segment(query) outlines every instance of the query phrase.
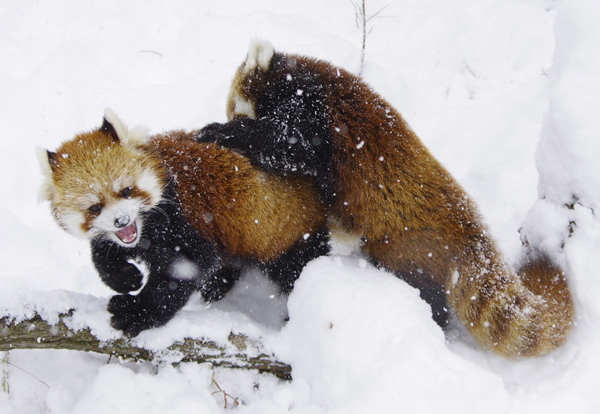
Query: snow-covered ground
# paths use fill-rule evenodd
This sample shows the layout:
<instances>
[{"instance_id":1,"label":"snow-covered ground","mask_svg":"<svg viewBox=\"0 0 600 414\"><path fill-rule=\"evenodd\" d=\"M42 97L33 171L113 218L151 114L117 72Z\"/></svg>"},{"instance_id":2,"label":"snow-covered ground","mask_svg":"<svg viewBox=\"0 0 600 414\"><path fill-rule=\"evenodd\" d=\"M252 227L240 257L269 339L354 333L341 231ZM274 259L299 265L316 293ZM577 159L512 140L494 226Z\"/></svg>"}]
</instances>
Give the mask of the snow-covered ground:
<instances>
[{"instance_id":1,"label":"snow-covered ground","mask_svg":"<svg viewBox=\"0 0 600 414\"><path fill-rule=\"evenodd\" d=\"M141 334L142 343L158 346L188 335L205 335L223 341L231 330L262 338L267 347L293 366L294 381L288 382L250 372L218 369L213 372L221 388L242 403L233 410L246 413L509 413L600 413L600 221L594 214L600 204L600 25L600 2L590 0L367 0L367 15L382 11L369 22L363 78L400 110L425 143L475 199L510 263L517 260L523 239L548 249L567 271L577 305L577 323L567 344L549 356L518 362L505 361L478 348L457 326L444 334L430 319L429 310L412 288L388 274L372 269L357 257L341 255L318 259L307 266L288 302L271 296L270 285L252 273L223 302L207 308L197 296L168 326ZM104 308L111 291L102 284L92 268L87 244L64 233L52 220L47 206L36 202L41 177L34 153L36 144L51 149L77 132L99 127L104 107L109 106L130 125L143 124L155 132L176 128L193 129L225 118L225 101L230 79L253 36L268 39L280 50L312 55L359 72L362 34L356 23L355 8L350 0L281 2L276 0L158 1L3 0L0 4L0 119L2 123L0 170L0 315L24 316L35 309L48 317L75 305L81 322L89 323L101 337L115 337ZM207 365L183 364L177 367L110 362L104 356L66 351L11 351L0 365L5 390L0 390L0 413L222 413L224 396L211 383L213 371ZM282 327L287 304L290 320Z\"/></svg>"}]
</instances>

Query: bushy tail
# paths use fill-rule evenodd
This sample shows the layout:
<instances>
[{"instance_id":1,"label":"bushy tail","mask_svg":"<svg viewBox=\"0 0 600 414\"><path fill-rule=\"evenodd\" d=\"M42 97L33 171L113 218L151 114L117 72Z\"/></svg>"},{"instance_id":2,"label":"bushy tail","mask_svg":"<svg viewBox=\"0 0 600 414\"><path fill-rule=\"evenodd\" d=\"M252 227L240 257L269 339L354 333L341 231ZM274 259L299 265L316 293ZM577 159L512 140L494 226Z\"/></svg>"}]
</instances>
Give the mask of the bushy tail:
<instances>
[{"instance_id":1,"label":"bushy tail","mask_svg":"<svg viewBox=\"0 0 600 414\"><path fill-rule=\"evenodd\" d=\"M467 252L459 260L456 271L447 287L448 301L455 311L458 318L480 345L502 356L512 359L542 355L550 352L559 347L566 339L572 324L574 313L571 295L562 271L543 254L533 254L525 260L518 274L505 264L491 241L487 240Z\"/></svg>"}]
</instances>

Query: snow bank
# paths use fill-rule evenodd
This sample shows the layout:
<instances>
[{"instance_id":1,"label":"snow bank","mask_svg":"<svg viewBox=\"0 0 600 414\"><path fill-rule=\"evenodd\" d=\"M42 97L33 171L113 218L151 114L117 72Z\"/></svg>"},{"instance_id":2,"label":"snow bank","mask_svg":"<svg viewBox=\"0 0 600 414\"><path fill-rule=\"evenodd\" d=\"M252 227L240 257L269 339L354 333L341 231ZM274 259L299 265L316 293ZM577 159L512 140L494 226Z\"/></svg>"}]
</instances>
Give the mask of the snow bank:
<instances>
[{"instance_id":1,"label":"snow bank","mask_svg":"<svg viewBox=\"0 0 600 414\"><path fill-rule=\"evenodd\" d=\"M598 62L600 62L600 37L598 33L597 25L600 14L600 4L592 0L566 0L559 3L555 26L556 46L554 52L553 66L549 74L550 98L550 107L543 124L543 129L537 154L537 165L540 175L539 193L541 198L547 198L558 204L571 204L578 202L587 207L597 207L600 202L600 145L598 139L600 135L600 127L597 119L600 112L600 77L598 77Z\"/></svg>"},{"instance_id":2,"label":"snow bank","mask_svg":"<svg viewBox=\"0 0 600 414\"><path fill-rule=\"evenodd\" d=\"M150 373L136 373L130 369L117 365L107 365L101 368L96 377L86 390L82 393L83 397L76 403L71 412L75 414L98 414L123 412L128 413L141 412L149 414L163 414L167 410L174 413L187 413L196 412L200 406L204 412L218 412L217 401L213 398L210 389L212 373L208 366L196 364L185 364L178 369L167 366L154 375Z\"/></svg>"},{"instance_id":3,"label":"snow bank","mask_svg":"<svg viewBox=\"0 0 600 414\"><path fill-rule=\"evenodd\" d=\"M508 399L501 380L472 363L463 360L446 347L444 334L431 318L430 308L419 298L418 292L388 273L368 268L363 269L351 260L338 257L316 259L307 266L288 303L290 320L277 339L276 353L293 366L293 380L308 384L311 401L329 412L360 413L368 412L393 413L404 407L422 407L423 412L438 412L450 407L464 406L466 401L473 412L507 412ZM490 407L487 398L496 400L494 407ZM486 394L486 400L472 397Z\"/></svg>"}]
</instances>

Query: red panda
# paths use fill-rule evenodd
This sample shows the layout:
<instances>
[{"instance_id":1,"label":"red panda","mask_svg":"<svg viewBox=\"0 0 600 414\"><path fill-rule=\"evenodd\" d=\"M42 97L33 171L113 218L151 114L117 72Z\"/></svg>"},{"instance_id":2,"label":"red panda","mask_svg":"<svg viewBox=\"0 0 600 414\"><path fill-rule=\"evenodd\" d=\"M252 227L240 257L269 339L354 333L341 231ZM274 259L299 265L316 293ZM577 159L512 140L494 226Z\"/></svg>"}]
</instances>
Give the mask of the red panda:
<instances>
[{"instance_id":1,"label":"red panda","mask_svg":"<svg viewBox=\"0 0 600 414\"><path fill-rule=\"evenodd\" d=\"M284 293L289 293L302 268L309 260L327 253L329 248L325 208L310 178L276 176L252 166L246 157L213 144L200 144L193 140L197 132L176 131L150 136L141 128L129 129L108 109L103 124L99 129L77 135L54 151L38 150L38 156L45 178L40 197L49 201L54 218L67 232L90 240L93 262L103 281L120 294L111 297L108 307L113 327L133 337L145 329L166 324L183 305L194 291L199 290L206 301L214 301L223 297L239 277L243 269L256 266L265 271ZM148 270L148 280L137 296L128 293L142 288L143 277L135 262L144 262Z\"/></svg>"},{"instance_id":2,"label":"red panda","mask_svg":"<svg viewBox=\"0 0 600 414\"><path fill-rule=\"evenodd\" d=\"M330 215L338 221L343 230L362 238L361 252L374 264L393 273L421 291L421 297L430 303L434 319L443 327L448 323L449 306L480 345L508 358L515 358L545 354L560 346L566 339L573 320L573 302L563 273L544 253L531 250L523 260L522 268L517 273L506 264L482 220L474 203L456 181L430 153L396 110L359 78L340 68L313 58L276 52L268 42L255 41L233 79L227 103L228 122L211 124L202 129L196 139L200 142L215 142L248 156L254 164L268 171L286 175L309 175L315 178L322 198L327 202Z\"/></svg>"}]
</instances>

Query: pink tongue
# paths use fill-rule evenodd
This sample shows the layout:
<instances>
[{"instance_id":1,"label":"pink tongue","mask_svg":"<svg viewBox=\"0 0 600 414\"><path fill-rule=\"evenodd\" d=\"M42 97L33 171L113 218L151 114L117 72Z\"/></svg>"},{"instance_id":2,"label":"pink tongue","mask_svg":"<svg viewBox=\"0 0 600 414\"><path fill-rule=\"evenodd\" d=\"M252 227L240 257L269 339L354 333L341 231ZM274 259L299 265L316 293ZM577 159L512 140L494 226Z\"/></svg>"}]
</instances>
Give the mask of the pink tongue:
<instances>
[{"instance_id":1,"label":"pink tongue","mask_svg":"<svg viewBox=\"0 0 600 414\"><path fill-rule=\"evenodd\" d=\"M134 242L137 238L137 230L135 220L132 224L127 226L121 230L117 232L116 233L116 234L122 242L126 244L130 244Z\"/></svg>"}]
</instances>

